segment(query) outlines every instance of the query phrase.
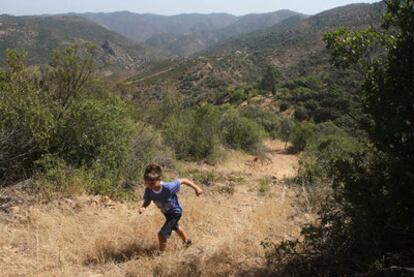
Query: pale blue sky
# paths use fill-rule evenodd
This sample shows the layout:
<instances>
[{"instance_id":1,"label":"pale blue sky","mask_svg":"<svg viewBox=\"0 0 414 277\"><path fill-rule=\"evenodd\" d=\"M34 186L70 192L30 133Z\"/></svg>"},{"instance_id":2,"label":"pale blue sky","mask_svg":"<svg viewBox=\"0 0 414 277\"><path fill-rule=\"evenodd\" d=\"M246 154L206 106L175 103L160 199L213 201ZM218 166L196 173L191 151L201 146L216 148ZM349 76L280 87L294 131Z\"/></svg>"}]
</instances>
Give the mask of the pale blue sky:
<instances>
[{"instance_id":1,"label":"pale blue sky","mask_svg":"<svg viewBox=\"0 0 414 277\"><path fill-rule=\"evenodd\" d=\"M327 9L352 3L358 3L362 2L371 3L378 1L328 0L230 0L0 0L0 14L5 13L16 15L43 14L48 14L74 12L110 12L124 10L139 13L154 13L168 15L183 13L201 13L224 12L239 15L250 13L260 13L274 11L281 9L289 9L307 14L314 14Z\"/></svg>"}]
</instances>

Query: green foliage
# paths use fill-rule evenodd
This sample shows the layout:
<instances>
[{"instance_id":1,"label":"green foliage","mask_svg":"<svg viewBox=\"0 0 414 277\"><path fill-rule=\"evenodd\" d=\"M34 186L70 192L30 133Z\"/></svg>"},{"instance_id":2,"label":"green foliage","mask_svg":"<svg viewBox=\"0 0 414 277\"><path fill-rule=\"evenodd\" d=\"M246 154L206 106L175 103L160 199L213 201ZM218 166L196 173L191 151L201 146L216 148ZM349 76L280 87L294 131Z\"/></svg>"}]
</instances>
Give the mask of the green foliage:
<instances>
[{"instance_id":1,"label":"green foliage","mask_svg":"<svg viewBox=\"0 0 414 277\"><path fill-rule=\"evenodd\" d=\"M262 145L262 141L265 136L265 132L261 126L252 120L245 117L240 116L237 110L233 109L229 109L223 116L220 123L222 132L222 137L224 144L232 148L243 150L247 152L253 153L257 153L261 149Z\"/></svg>"},{"instance_id":2,"label":"green foliage","mask_svg":"<svg viewBox=\"0 0 414 277\"><path fill-rule=\"evenodd\" d=\"M304 243L296 244L290 260L284 269L297 269L299 264L308 264L298 275L331 275L331 273L347 276L361 273L367 275L408 276L414 259L413 245L414 221L414 193L412 168L414 168L414 131L412 122L414 99L414 34L414 2L410 0L390 0L385 2L388 10L385 16L385 33L375 32L371 29L353 32L341 30L327 35L327 47L332 50L334 63L343 66L358 64L366 77L362 91L364 102L364 112L369 115L369 124L359 126L366 129L369 137L369 144L365 144L363 150L353 138L334 135L325 135L321 141L309 148L317 158L321 171L325 171L333 183L335 202L329 202L325 209L321 211L321 226L303 229ZM383 46L378 55L377 49L369 49L374 46ZM303 249L299 255L299 246ZM399 265L394 269L391 265ZM313 176L319 176L314 171ZM332 128L327 128L331 132Z\"/></svg>"},{"instance_id":3,"label":"green foliage","mask_svg":"<svg viewBox=\"0 0 414 277\"><path fill-rule=\"evenodd\" d=\"M80 170L78 171L74 168L67 165L63 159L55 155L47 154L40 158L36 163L42 170L37 179L37 184L38 188L44 197L51 199L58 197L65 197L70 196L74 194L79 194L85 191L85 185L80 177Z\"/></svg>"},{"instance_id":4,"label":"green foliage","mask_svg":"<svg viewBox=\"0 0 414 277\"><path fill-rule=\"evenodd\" d=\"M86 47L74 46L55 51L50 65L39 68L28 68L22 59L24 55L15 51L8 51L8 67L0 73L0 176L3 181L14 181L31 176L36 170L39 182L38 187L51 196L66 195L82 191L99 194L122 195L122 181L131 182L139 178L146 163L155 161L166 164L170 161L171 153L162 145L160 135L148 126L139 122L132 116L130 106L99 83L94 81L94 48L87 45Z\"/></svg>"},{"instance_id":5,"label":"green foliage","mask_svg":"<svg viewBox=\"0 0 414 277\"><path fill-rule=\"evenodd\" d=\"M259 185L258 189L259 193L263 194L267 193L270 189L270 182L269 178L263 178L259 180Z\"/></svg>"},{"instance_id":6,"label":"green foliage","mask_svg":"<svg viewBox=\"0 0 414 277\"><path fill-rule=\"evenodd\" d=\"M230 98L230 103L237 104L239 104L247 100L252 97L253 97L259 94L257 90L257 89L252 88L240 87L232 88L234 87L228 87L226 91L228 94Z\"/></svg>"},{"instance_id":7,"label":"green foliage","mask_svg":"<svg viewBox=\"0 0 414 277\"><path fill-rule=\"evenodd\" d=\"M219 158L220 153L219 124L220 114L218 109L210 104L207 104L202 106L195 111L189 110L178 111L178 109L174 115L174 110L170 109L171 113L162 126L162 131L165 143L173 148L178 159L193 159L200 160L202 159L215 160ZM166 101L170 101L168 98Z\"/></svg>"},{"instance_id":8,"label":"green foliage","mask_svg":"<svg viewBox=\"0 0 414 277\"><path fill-rule=\"evenodd\" d=\"M295 110L294 116L296 120L301 121L308 120L309 118L309 116L308 109L302 106L298 106Z\"/></svg>"},{"instance_id":9,"label":"green foliage","mask_svg":"<svg viewBox=\"0 0 414 277\"><path fill-rule=\"evenodd\" d=\"M264 71L262 79L260 82L259 87L261 90L268 91L272 92L272 94L276 94L276 88L281 78L281 74L278 69L274 66L272 65L268 65Z\"/></svg>"},{"instance_id":10,"label":"green foliage","mask_svg":"<svg viewBox=\"0 0 414 277\"><path fill-rule=\"evenodd\" d=\"M22 60L23 56L17 52L11 50L7 52L8 58L8 70L0 72L0 148L1 152L0 157L0 179L4 180L17 178L26 171L30 171L34 160L38 158L48 147L48 141L53 134L56 128L56 121L53 113L44 101L44 95L40 90L36 83L36 72L25 68Z\"/></svg>"},{"instance_id":11,"label":"green foliage","mask_svg":"<svg viewBox=\"0 0 414 277\"><path fill-rule=\"evenodd\" d=\"M331 62L336 66L347 67L359 63L364 66L368 65L365 63L367 59L371 60L373 58L369 55L375 54L374 49L379 44L385 42L385 37L373 29L372 28L354 31L342 28L340 28L333 32L326 33L323 39L326 44L328 49L332 50Z\"/></svg>"},{"instance_id":12,"label":"green foliage","mask_svg":"<svg viewBox=\"0 0 414 277\"><path fill-rule=\"evenodd\" d=\"M302 122L304 123L300 123L296 124L292 131L291 136L292 147L291 150L296 153L304 150L307 145L314 139L316 130L314 124L310 122Z\"/></svg>"},{"instance_id":13,"label":"green foliage","mask_svg":"<svg viewBox=\"0 0 414 277\"><path fill-rule=\"evenodd\" d=\"M278 138L279 138L287 144L292 136L292 133L294 129L295 125L295 123L290 119L285 117L281 119L279 128L278 133ZM285 147L286 149L286 144Z\"/></svg>"},{"instance_id":14,"label":"green foliage","mask_svg":"<svg viewBox=\"0 0 414 277\"><path fill-rule=\"evenodd\" d=\"M253 120L262 126L267 133L273 138L274 138L278 137L282 119L280 116L275 113L269 112L264 111L258 108L257 108L249 106L241 110L240 114L243 116Z\"/></svg>"},{"instance_id":15,"label":"green foliage","mask_svg":"<svg viewBox=\"0 0 414 277\"><path fill-rule=\"evenodd\" d=\"M287 101L283 101L279 104L279 108L281 112L282 112L286 111L289 107L289 103Z\"/></svg>"},{"instance_id":16,"label":"green foliage","mask_svg":"<svg viewBox=\"0 0 414 277\"><path fill-rule=\"evenodd\" d=\"M129 117L124 103L115 97L106 100L86 99L73 103L70 109L61 120L56 135L51 142L53 152L57 153L73 166L82 166L91 167L95 161L104 160L108 168L114 170L123 168L126 156L129 150L129 146L134 130L133 123Z\"/></svg>"},{"instance_id":17,"label":"green foliage","mask_svg":"<svg viewBox=\"0 0 414 277\"><path fill-rule=\"evenodd\" d=\"M222 180L222 176L213 171L199 171L192 174L192 178L193 178L195 182L205 185L212 185L212 184L221 180Z\"/></svg>"}]
</instances>

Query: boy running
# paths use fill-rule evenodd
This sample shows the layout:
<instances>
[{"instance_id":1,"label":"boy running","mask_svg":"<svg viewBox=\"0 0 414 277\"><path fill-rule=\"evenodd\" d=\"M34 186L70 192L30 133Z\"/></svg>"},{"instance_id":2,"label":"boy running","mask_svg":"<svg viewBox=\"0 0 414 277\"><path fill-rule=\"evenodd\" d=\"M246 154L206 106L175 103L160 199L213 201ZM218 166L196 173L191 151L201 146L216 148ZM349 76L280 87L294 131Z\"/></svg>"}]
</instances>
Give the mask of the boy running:
<instances>
[{"instance_id":1,"label":"boy running","mask_svg":"<svg viewBox=\"0 0 414 277\"><path fill-rule=\"evenodd\" d=\"M138 212L142 214L149 205L153 201L156 205L159 208L166 218L166 222L162 227L158 234L159 244L159 248L162 253L166 249L167 241L173 230L180 236L186 246L190 246L192 243L185 231L178 224L179 221L182 215L182 209L180 205L176 194L180 189L180 185L186 185L194 189L197 196L202 195L202 190L190 180L186 179L178 179L169 183L165 183L161 181L162 170L160 166L155 164L149 164L145 170L144 177L146 188L144 194L144 201Z\"/></svg>"}]
</instances>

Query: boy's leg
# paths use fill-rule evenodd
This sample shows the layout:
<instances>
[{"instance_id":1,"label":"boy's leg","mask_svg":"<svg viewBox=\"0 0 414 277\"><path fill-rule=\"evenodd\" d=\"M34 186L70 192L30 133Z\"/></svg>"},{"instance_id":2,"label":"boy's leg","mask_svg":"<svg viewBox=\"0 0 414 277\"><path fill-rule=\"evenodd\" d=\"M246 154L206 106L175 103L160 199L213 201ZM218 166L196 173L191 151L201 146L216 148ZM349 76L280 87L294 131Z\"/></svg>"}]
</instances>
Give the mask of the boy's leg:
<instances>
[{"instance_id":1,"label":"boy's leg","mask_svg":"<svg viewBox=\"0 0 414 277\"><path fill-rule=\"evenodd\" d=\"M187 234L181 226L180 226L175 230L174 230L180 237L183 241L183 242L187 242L189 239L188 235Z\"/></svg>"},{"instance_id":2,"label":"boy's leg","mask_svg":"<svg viewBox=\"0 0 414 277\"><path fill-rule=\"evenodd\" d=\"M158 235L159 243L159 249L161 252L165 251L167 243L167 239L166 238L165 239L163 235L159 233Z\"/></svg>"},{"instance_id":3,"label":"boy's leg","mask_svg":"<svg viewBox=\"0 0 414 277\"><path fill-rule=\"evenodd\" d=\"M182 215L166 215L166 221L158 234L160 251L162 252L166 249L167 241L167 240L170 236L173 230L177 230L179 228L178 226L178 222L181 216Z\"/></svg>"}]
</instances>

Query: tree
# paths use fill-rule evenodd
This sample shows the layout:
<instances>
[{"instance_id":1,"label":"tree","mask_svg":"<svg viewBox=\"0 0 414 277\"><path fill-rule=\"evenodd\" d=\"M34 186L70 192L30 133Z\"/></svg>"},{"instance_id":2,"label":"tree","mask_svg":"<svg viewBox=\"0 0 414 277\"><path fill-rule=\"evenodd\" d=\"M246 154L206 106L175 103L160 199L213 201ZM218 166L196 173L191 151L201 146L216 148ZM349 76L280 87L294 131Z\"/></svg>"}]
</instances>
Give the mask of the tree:
<instances>
[{"instance_id":1,"label":"tree","mask_svg":"<svg viewBox=\"0 0 414 277\"><path fill-rule=\"evenodd\" d=\"M264 71L262 79L259 86L261 90L270 91L273 93L271 94L276 94L276 90L277 84L281 76L281 74L274 65L268 65Z\"/></svg>"},{"instance_id":2,"label":"tree","mask_svg":"<svg viewBox=\"0 0 414 277\"><path fill-rule=\"evenodd\" d=\"M358 65L365 74L366 78L363 88L365 112L370 116L371 123L367 131L375 149L362 153L351 160L344 160L339 163L336 178L337 200L343 204L344 210L351 219L350 228L352 240L351 249L358 254L359 259L369 265L377 263L407 266L414 260L414 176L413 172L414 164L414 17L414 0L390 0L386 2L387 8L383 25L385 32L381 32L371 29L356 31L340 30L326 35L327 48L332 50L333 63L340 66Z\"/></svg>"},{"instance_id":3,"label":"tree","mask_svg":"<svg viewBox=\"0 0 414 277\"><path fill-rule=\"evenodd\" d=\"M369 124L358 123L369 134L369 142L364 148L331 161L334 195L334 202L328 202L321 212L321 225L306 227L302 232L305 238L302 244L289 241L276 246L271 254L278 260L282 251L292 254L290 262L285 268L284 276L294 271L297 275L349 276L361 273L366 276L411 276L414 256L414 123L414 0L386 0L385 2L387 10L384 16L383 30L379 31L372 28L356 31L342 29L326 34L324 39L332 55L332 63L342 67L357 66L366 78L361 90L364 111L369 119ZM300 266L303 272L297 273Z\"/></svg>"}]
</instances>

